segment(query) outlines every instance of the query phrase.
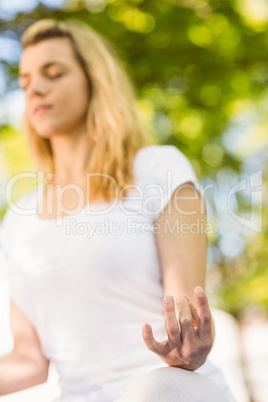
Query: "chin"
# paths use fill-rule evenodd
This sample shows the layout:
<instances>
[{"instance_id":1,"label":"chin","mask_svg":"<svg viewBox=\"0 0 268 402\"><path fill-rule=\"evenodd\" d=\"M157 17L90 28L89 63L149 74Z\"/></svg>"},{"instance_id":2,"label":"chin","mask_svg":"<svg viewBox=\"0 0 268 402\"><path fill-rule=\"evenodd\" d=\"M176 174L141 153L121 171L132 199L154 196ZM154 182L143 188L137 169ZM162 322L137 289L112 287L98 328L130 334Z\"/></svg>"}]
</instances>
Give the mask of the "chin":
<instances>
[{"instance_id":1,"label":"chin","mask_svg":"<svg viewBox=\"0 0 268 402\"><path fill-rule=\"evenodd\" d=\"M55 130L57 129L51 127L45 126L41 126L39 125L38 127L34 127L34 129L38 136L45 139L48 139L56 135L57 132L59 132L59 129Z\"/></svg>"}]
</instances>

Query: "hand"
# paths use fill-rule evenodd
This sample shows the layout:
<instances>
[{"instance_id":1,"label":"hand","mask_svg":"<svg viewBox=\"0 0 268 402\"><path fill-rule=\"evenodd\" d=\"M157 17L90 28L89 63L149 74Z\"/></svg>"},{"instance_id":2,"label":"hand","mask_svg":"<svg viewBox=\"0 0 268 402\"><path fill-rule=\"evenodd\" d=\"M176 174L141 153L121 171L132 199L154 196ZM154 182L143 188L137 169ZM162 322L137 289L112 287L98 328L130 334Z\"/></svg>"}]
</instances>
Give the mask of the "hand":
<instances>
[{"instance_id":1,"label":"hand","mask_svg":"<svg viewBox=\"0 0 268 402\"><path fill-rule=\"evenodd\" d=\"M196 370L204 364L208 354L212 347L213 341L213 333L211 312L208 303L207 296L199 285L195 290L194 294L196 302L196 308L186 296L180 296L176 298L176 303L179 319L179 321L176 316L174 298L170 295L166 295L163 299L165 322L168 339L162 342L157 342L153 336L152 327L148 324L144 322L142 333L144 341L149 350L157 354L169 366L178 367L192 371ZM201 289L200 296L196 293ZM169 300L167 303L166 298Z\"/></svg>"}]
</instances>

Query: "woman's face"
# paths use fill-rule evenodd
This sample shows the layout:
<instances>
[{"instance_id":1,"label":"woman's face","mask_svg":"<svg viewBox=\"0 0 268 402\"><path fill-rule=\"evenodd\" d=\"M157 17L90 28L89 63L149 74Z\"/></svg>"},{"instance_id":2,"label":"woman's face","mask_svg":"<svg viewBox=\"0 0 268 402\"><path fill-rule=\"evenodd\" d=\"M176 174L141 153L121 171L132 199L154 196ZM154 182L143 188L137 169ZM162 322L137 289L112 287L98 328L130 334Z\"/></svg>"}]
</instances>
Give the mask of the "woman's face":
<instances>
[{"instance_id":1,"label":"woman's face","mask_svg":"<svg viewBox=\"0 0 268 402\"><path fill-rule=\"evenodd\" d=\"M20 69L19 84L25 90L26 100L26 104L25 113L30 123L36 132L43 138L49 138L54 135L71 134L86 129L86 119L90 97L88 80L82 68L76 58L70 42L67 38L52 38L27 47L25 48L20 61Z\"/></svg>"}]
</instances>

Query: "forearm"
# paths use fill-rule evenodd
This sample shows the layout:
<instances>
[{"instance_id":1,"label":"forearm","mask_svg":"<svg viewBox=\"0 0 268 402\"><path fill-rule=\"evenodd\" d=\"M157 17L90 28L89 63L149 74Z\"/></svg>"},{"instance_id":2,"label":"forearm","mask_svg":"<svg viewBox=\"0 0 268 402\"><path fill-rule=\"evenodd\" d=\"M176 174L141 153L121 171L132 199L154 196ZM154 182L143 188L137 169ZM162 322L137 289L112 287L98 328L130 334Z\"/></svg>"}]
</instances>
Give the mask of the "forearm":
<instances>
[{"instance_id":1,"label":"forearm","mask_svg":"<svg viewBox=\"0 0 268 402\"><path fill-rule=\"evenodd\" d=\"M7 356L0 358L0 395L3 395L19 391L42 383L46 381L46 377L45 372L39 364L34 359L28 358L17 353L13 352Z\"/></svg>"}]
</instances>

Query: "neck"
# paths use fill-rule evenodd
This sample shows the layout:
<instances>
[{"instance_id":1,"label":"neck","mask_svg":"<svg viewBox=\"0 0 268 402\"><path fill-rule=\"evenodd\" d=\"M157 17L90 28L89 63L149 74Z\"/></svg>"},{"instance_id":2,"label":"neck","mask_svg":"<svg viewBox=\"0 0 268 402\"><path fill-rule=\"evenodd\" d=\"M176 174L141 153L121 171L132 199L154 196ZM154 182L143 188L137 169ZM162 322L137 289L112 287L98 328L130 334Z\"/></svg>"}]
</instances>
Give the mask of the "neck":
<instances>
[{"instance_id":1,"label":"neck","mask_svg":"<svg viewBox=\"0 0 268 402\"><path fill-rule=\"evenodd\" d=\"M56 184L81 183L85 180L85 176L87 171L87 167L92 147L92 143L87 133L84 131L79 133L68 135L56 135L51 138L51 144L55 166L55 172L53 182Z\"/></svg>"}]
</instances>

